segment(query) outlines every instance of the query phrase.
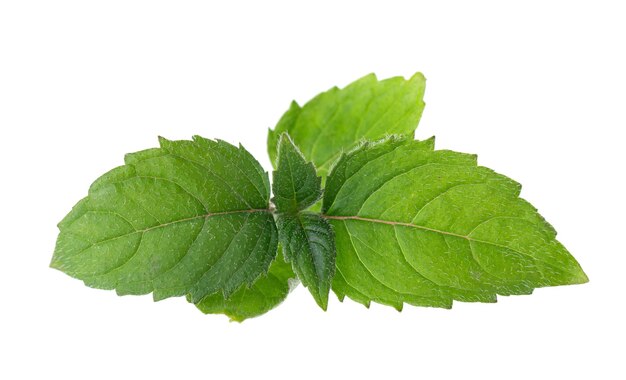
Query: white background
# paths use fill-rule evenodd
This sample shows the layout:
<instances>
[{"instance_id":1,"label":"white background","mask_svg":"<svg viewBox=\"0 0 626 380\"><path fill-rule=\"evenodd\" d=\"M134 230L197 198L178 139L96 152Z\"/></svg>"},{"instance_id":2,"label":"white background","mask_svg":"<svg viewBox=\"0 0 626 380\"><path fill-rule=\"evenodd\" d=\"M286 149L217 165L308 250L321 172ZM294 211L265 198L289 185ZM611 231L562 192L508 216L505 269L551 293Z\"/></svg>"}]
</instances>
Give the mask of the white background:
<instances>
[{"instance_id":1,"label":"white background","mask_svg":"<svg viewBox=\"0 0 626 380\"><path fill-rule=\"evenodd\" d=\"M209 5L207 1L20 1L0 2L1 259L0 270L0 379L104 379L345 378L624 379L625 327L624 299L625 267L624 142L626 123L626 12L617 1L542 1L378 2L221 2L229 5ZM502 297L497 304L456 304L452 310L406 307L402 313L375 304L369 310L347 299L342 305L333 294L327 314L321 311L301 286L279 308L262 317L237 324L222 316L204 316L182 298L153 303L150 296L118 297L112 292L86 288L82 283L48 267L57 234L56 224L86 192L89 184L103 172L122 163L123 154L157 145L157 135L179 140L197 134L243 144L269 169L264 137L293 99L303 102L333 85L342 86L372 71L383 77L408 75L421 70L428 79L425 113L417 133L418 139L436 135L438 147L479 154L479 162L523 183L522 196L532 202L558 230L560 240L571 250L592 280L588 285L538 289L533 296Z\"/></svg>"}]
</instances>

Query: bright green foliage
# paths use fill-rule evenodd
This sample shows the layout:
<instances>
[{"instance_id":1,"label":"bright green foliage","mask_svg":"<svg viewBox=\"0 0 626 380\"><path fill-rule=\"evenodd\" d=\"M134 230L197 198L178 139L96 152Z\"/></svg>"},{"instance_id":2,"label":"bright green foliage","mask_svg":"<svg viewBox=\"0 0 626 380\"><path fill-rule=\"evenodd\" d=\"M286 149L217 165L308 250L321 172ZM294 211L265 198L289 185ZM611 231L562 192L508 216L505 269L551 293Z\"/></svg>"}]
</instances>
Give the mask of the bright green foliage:
<instances>
[{"instance_id":1,"label":"bright green foliage","mask_svg":"<svg viewBox=\"0 0 626 380\"><path fill-rule=\"evenodd\" d=\"M287 134L283 134L279 142L277 170L273 174L273 182L272 187L274 195L273 201L279 213L295 213L305 209L315 203L322 196L321 183L321 179L316 174L315 168L311 163L307 163L298 149L293 143Z\"/></svg>"},{"instance_id":2,"label":"bright green foliage","mask_svg":"<svg viewBox=\"0 0 626 380\"><path fill-rule=\"evenodd\" d=\"M555 238L556 232L537 212L535 208L519 197L520 185L508 178L476 164L476 156L442 150L434 151L434 140L412 141L401 138L390 138L380 142L364 144L341 158L327 179L322 211L334 226L337 249L337 269L333 289L342 300L345 295L367 305L373 301L401 309L403 303L422 306L451 307L453 300L495 302L497 295L528 294L537 287L584 283L588 281L578 263Z\"/></svg>"},{"instance_id":3,"label":"bright green foliage","mask_svg":"<svg viewBox=\"0 0 626 380\"><path fill-rule=\"evenodd\" d=\"M82 280L89 286L105 289L116 289L118 294L144 294L152 292L155 299L189 294L194 302L218 291L227 297L244 285L252 284L261 274L267 271L277 252L277 233L273 217L269 210L269 181L267 175L253 157L242 147L238 148L224 142L195 137L193 141L170 141L160 138L160 147L127 155L125 165L112 170L95 181L89 191L89 195L78 203L59 225L60 231L51 266Z\"/></svg>"},{"instance_id":4,"label":"bright green foliage","mask_svg":"<svg viewBox=\"0 0 626 380\"><path fill-rule=\"evenodd\" d=\"M263 275L249 287L243 287L234 293L227 300L222 294L218 293L207 296L195 305L205 314L225 314L233 321L241 322L246 319L255 317L265 313L277 306L287 297L291 289L290 283L288 280L297 278L291 269L291 265L287 264L279 252L276 259L272 264L267 275Z\"/></svg>"},{"instance_id":5,"label":"bright green foliage","mask_svg":"<svg viewBox=\"0 0 626 380\"><path fill-rule=\"evenodd\" d=\"M315 203L321 195L320 179L316 174L314 166L307 162L287 134L282 134L279 143L277 167L273 174L273 183L274 201L278 214L277 222L280 240L286 260L292 264L294 271L305 287L307 287L320 307L325 310L327 309L329 290L335 270L335 249L333 232L331 226L317 214L300 212Z\"/></svg>"},{"instance_id":6,"label":"bright green foliage","mask_svg":"<svg viewBox=\"0 0 626 380\"><path fill-rule=\"evenodd\" d=\"M260 315L281 304L299 278L321 308L326 310L331 287L342 301L346 296L367 306L373 301L400 309L405 304L451 308L453 301L495 302L497 295L529 294L537 287L587 283L582 267L556 239L556 233L531 204L518 197L522 186L512 180L478 165L473 155L434 149L434 139L414 142L413 135L422 114L425 79L419 72L408 80L398 77L378 81L372 73L341 89L332 88L300 107L295 101L268 136L268 151L274 167L272 206L268 175L243 147L195 136L192 142L160 140L160 147L126 155L125 164L108 172L94 182L84 197L59 224L60 231L51 265L95 288L115 289L119 295L152 293L155 300L184 295L205 314L222 313L237 322ZM279 240L282 253L277 255Z\"/></svg>"},{"instance_id":7,"label":"bright green foliage","mask_svg":"<svg viewBox=\"0 0 626 380\"><path fill-rule=\"evenodd\" d=\"M278 138L282 133L287 132L308 160L312 161L321 177L325 178L330 168L342 152L352 149L362 139L375 140L391 134L400 134L412 136L419 122L424 106L423 98L425 87L425 78L420 72L407 80L401 77L395 77L380 81L372 73L352 83L343 89L335 87L317 96L301 107L294 101L273 130L270 130L268 136L268 150L272 164L276 162Z\"/></svg>"},{"instance_id":8,"label":"bright green foliage","mask_svg":"<svg viewBox=\"0 0 626 380\"><path fill-rule=\"evenodd\" d=\"M329 223L317 214L307 213L299 213L297 214L280 214L277 219L279 237L286 259L292 263L293 269L304 286L308 288L317 303L323 310L327 310L328 296L335 271L335 254L334 233Z\"/></svg>"}]
</instances>

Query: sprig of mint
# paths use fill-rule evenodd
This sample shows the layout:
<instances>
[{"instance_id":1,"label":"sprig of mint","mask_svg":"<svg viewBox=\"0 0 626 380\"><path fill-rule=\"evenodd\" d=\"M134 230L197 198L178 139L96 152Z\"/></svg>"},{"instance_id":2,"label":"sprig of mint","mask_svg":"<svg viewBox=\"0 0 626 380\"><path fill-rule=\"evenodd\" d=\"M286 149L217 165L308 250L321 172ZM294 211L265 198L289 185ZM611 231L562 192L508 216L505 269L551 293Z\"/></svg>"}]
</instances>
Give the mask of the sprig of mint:
<instances>
[{"instance_id":1,"label":"sprig of mint","mask_svg":"<svg viewBox=\"0 0 626 380\"><path fill-rule=\"evenodd\" d=\"M586 283L588 279L578 263L556 239L556 232L529 203L519 197L521 185L476 163L476 156L434 148L434 139L419 141L412 139L424 107L425 78L418 73L408 80L398 77L379 81L373 74L362 78L342 89L334 88L319 95L301 107L295 101L268 135L268 151L274 168L271 201L269 175L243 147L195 136L192 141L170 141L160 137L160 147L126 155L125 164L101 176L59 225L60 231L51 265L94 288L115 289L119 295L152 293L155 300L184 295L204 313L222 313L239 322L262 314L281 304L298 280L309 290L317 304L326 311L331 288L342 302L346 296L367 306L373 301L401 310L404 304L450 308L454 300L469 302L495 302L497 295L529 294L537 287Z\"/></svg>"}]
</instances>

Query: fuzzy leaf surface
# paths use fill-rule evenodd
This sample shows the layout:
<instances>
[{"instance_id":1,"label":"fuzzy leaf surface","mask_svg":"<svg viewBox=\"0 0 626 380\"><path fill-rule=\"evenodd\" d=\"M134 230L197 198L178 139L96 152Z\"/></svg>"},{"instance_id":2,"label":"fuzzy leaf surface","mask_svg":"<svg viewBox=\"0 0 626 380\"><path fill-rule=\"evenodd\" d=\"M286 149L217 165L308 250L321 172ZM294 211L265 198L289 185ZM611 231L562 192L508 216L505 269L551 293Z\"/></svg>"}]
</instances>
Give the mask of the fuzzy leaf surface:
<instances>
[{"instance_id":1,"label":"fuzzy leaf surface","mask_svg":"<svg viewBox=\"0 0 626 380\"><path fill-rule=\"evenodd\" d=\"M317 175L314 166L306 160L291 140L288 134L284 133L280 138L278 152L277 168L273 173L273 185L274 201L278 213L277 224L279 237L285 258L291 264L294 271L304 286L308 288L317 303L323 310L327 310L328 296L335 269L335 248L332 227L322 218L316 214L301 212L315 203L322 196L321 179Z\"/></svg>"},{"instance_id":2,"label":"fuzzy leaf surface","mask_svg":"<svg viewBox=\"0 0 626 380\"><path fill-rule=\"evenodd\" d=\"M301 107L294 101L279 121L274 130L268 132L268 151L272 164L276 163L279 136L287 131L296 145L300 148L306 159L312 161L321 177L325 178L330 168L342 152L353 148L363 139L375 140L391 134L400 134L412 136L419 122L424 106L423 98L425 87L425 79L421 73L417 73L407 80L401 77L395 77L379 81L374 74L367 75L342 89L335 87L318 95Z\"/></svg>"},{"instance_id":3,"label":"fuzzy leaf surface","mask_svg":"<svg viewBox=\"0 0 626 380\"><path fill-rule=\"evenodd\" d=\"M170 141L160 138L160 147L127 155L123 166L111 170L93 183L88 193L59 224L60 230L51 266L81 280L88 286L104 289L115 289L118 294L146 294L152 292L155 300L188 294L195 303L208 295L219 292L227 297L244 285L250 285L267 270L277 253L277 232L273 216L269 211L269 178L257 161L242 147L236 147L224 142L195 137L192 141Z\"/></svg>"},{"instance_id":4,"label":"fuzzy leaf surface","mask_svg":"<svg viewBox=\"0 0 626 380\"><path fill-rule=\"evenodd\" d=\"M317 176L315 168L311 162L307 163L300 151L293 143L288 134L284 133L280 138L278 152L277 170L273 171L273 201L279 213L296 213L307 208L316 202L322 196L321 183L321 179Z\"/></svg>"},{"instance_id":5,"label":"fuzzy leaf surface","mask_svg":"<svg viewBox=\"0 0 626 380\"><path fill-rule=\"evenodd\" d=\"M277 219L280 243L283 248L285 257L292 265L294 271L304 286L308 288L317 303L323 310L327 309L329 292L335 271L335 246L333 230L329 223L317 214L309 213L299 213L295 214L280 214Z\"/></svg>"},{"instance_id":6,"label":"fuzzy leaf surface","mask_svg":"<svg viewBox=\"0 0 626 380\"><path fill-rule=\"evenodd\" d=\"M465 301L496 302L496 295L530 294L537 287L585 283L588 279L578 263L556 238L556 232L537 212L533 206L519 197L521 186L509 178L477 165L476 156L443 150L434 150L434 140L410 141L399 138L391 138L375 143L367 143L342 157L328 177L323 202L323 212L334 228L337 248L337 269L332 288L341 300L346 296L366 305L373 301L401 309L404 303L421 306L451 307L453 300Z\"/></svg>"},{"instance_id":7,"label":"fuzzy leaf surface","mask_svg":"<svg viewBox=\"0 0 626 380\"><path fill-rule=\"evenodd\" d=\"M196 305L199 310L206 314L226 314L232 321L241 322L247 319L256 317L266 313L279 305L288 295L293 285L296 277L291 268L291 265L285 262L282 254L278 253L276 260L271 265L267 275L262 275L249 287L243 287L234 293L227 299L221 293L215 293L204 298Z\"/></svg>"}]
</instances>

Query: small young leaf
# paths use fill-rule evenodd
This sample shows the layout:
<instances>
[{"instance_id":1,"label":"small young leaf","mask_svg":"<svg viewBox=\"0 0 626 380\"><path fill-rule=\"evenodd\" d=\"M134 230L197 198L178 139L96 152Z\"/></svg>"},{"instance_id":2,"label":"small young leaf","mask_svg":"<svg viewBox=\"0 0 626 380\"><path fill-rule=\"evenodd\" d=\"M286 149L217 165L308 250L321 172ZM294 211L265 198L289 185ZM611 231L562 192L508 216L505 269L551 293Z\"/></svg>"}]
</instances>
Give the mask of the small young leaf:
<instances>
[{"instance_id":1,"label":"small young leaf","mask_svg":"<svg viewBox=\"0 0 626 380\"><path fill-rule=\"evenodd\" d=\"M274 200L278 213L277 222L280 240L286 260L291 263L294 271L302 282L309 290L320 307L326 311L329 291L335 269L335 251L334 238L331 226L317 214L305 213L300 212L315 203L320 197L322 193L320 186L321 179L316 175L314 166L306 161L291 139L287 133L280 136L277 167L273 174L273 184Z\"/></svg>"},{"instance_id":2,"label":"small young leaf","mask_svg":"<svg viewBox=\"0 0 626 380\"><path fill-rule=\"evenodd\" d=\"M238 148L224 142L195 137L193 141L170 141L160 138L160 147L127 155L125 165L112 170L94 182L87 197L80 201L59 224L60 232L51 266L81 280L91 287L116 290L118 294L146 294L152 292L155 300L188 294L195 303L210 294L221 292L226 298L245 284L250 285L267 270L277 253L277 233L273 216L269 210L269 179L256 160L242 147Z\"/></svg>"},{"instance_id":3,"label":"small young leaf","mask_svg":"<svg viewBox=\"0 0 626 380\"><path fill-rule=\"evenodd\" d=\"M335 246L333 230L329 224L317 214L304 213L296 214L280 214L277 219L279 237L287 261L291 262L294 271L298 276L304 286L308 288L317 303L323 310L327 309L329 291L335 271Z\"/></svg>"},{"instance_id":4,"label":"small young leaf","mask_svg":"<svg viewBox=\"0 0 626 380\"><path fill-rule=\"evenodd\" d=\"M321 177L325 178L330 168L342 152L352 149L363 138L373 140L392 134L400 134L412 136L419 122L424 106L423 98L425 87L425 79L421 73L417 73L408 80L398 77L378 81L374 74L367 75L342 89L335 87L317 96L301 107L294 101L273 130L268 131L268 150L272 164L276 164L279 136L287 131L295 143L301 150L307 160L312 161Z\"/></svg>"},{"instance_id":5,"label":"small young leaf","mask_svg":"<svg viewBox=\"0 0 626 380\"><path fill-rule=\"evenodd\" d=\"M234 293L227 300L222 294L218 293L213 294L206 297L196 304L199 310L206 314L225 314L233 321L241 322L247 319L259 316L269 311L282 303L289 293L293 283L288 280L295 280L295 275L291 269L291 265L286 263L279 252L276 259L271 265L267 274L260 277L249 287L243 287Z\"/></svg>"},{"instance_id":6,"label":"small young leaf","mask_svg":"<svg viewBox=\"0 0 626 380\"><path fill-rule=\"evenodd\" d=\"M322 196L321 183L321 179L317 176L313 164L307 163L298 149L291 140L287 133L281 135L279 142L277 169L273 174L273 182L272 186L274 195L273 201L279 213L295 213L305 209L315 203Z\"/></svg>"},{"instance_id":7,"label":"small young leaf","mask_svg":"<svg viewBox=\"0 0 626 380\"><path fill-rule=\"evenodd\" d=\"M529 294L537 287L585 283L589 281L578 263L556 239L556 232L537 212L535 208L519 197L520 185L508 178L476 164L476 156L448 151L434 151L434 140L410 141L399 138L391 138L375 143L366 143L341 158L328 178L323 201L323 212L334 227L337 247L337 273L332 287L341 300L345 295L366 305L373 301L401 309L403 303L426 306L451 307L453 300L495 302L496 295Z\"/></svg>"}]
</instances>

